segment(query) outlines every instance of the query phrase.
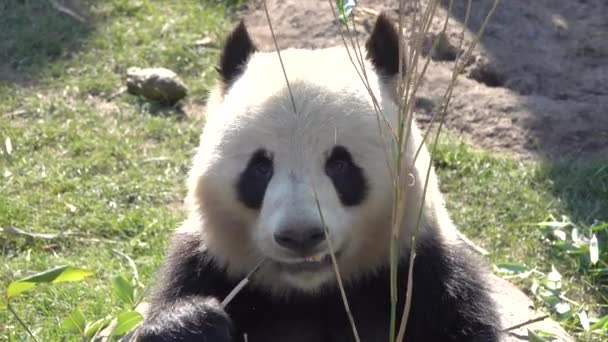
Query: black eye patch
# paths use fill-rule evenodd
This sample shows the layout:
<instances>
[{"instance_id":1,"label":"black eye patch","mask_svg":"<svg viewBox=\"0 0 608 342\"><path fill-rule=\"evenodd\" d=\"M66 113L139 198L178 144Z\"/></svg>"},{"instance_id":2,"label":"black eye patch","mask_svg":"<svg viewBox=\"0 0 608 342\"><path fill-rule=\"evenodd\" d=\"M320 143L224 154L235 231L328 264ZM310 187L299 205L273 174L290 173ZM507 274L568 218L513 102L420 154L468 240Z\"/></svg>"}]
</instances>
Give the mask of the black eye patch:
<instances>
[{"instance_id":1,"label":"black eye patch","mask_svg":"<svg viewBox=\"0 0 608 342\"><path fill-rule=\"evenodd\" d=\"M367 182L362 168L355 164L349 151L345 147L337 145L333 148L325 164L325 172L332 182L343 205L348 206L354 206L360 204L365 198L367 194Z\"/></svg>"},{"instance_id":2,"label":"black eye patch","mask_svg":"<svg viewBox=\"0 0 608 342\"><path fill-rule=\"evenodd\" d=\"M238 198L244 205L252 209L260 209L262 205L267 186L273 175L274 170L273 165L272 154L263 149L259 149L253 153L245 169L240 175L237 182L236 187Z\"/></svg>"}]
</instances>

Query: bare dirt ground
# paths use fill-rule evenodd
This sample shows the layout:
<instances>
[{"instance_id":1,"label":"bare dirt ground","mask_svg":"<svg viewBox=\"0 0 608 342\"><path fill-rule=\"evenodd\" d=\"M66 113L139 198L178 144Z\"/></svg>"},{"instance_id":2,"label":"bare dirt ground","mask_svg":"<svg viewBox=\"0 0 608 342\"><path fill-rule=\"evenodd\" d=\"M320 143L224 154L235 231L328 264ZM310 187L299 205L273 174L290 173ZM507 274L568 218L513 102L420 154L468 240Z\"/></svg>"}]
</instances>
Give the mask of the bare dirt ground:
<instances>
[{"instance_id":1,"label":"bare dirt ground","mask_svg":"<svg viewBox=\"0 0 608 342\"><path fill-rule=\"evenodd\" d=\"M599 158L608 159L608 2L604 0L502 0L494 14L480 43L473 52L474 58L459 79L446 120L447 128L477 145L499 151L507 151L521 157L540 157L552 159L571 158L580 159ZM295 47L320 48L343 43L328 0L284 1L267 1L273 26L280 48ZM453 53L436 53L426 75L426 80L419 93L418 120L423 125L429 121L442 96L454 65ZM398 0L359 0L357 6L373 11L356 11L358 37L362 43L374 23L374 12L384 11L397 20ZM274 47L260 0L249 2L242 14L260 48L270 49ZM479 29L494 0L474 0L470 19L465 32L465 48ZM447 29L447 35L452 45L458 46L465 16L466 0L456 0ZM439 32L447 13L447 1L443 1L439 15L432 25L431 32ZM407 5L406 27L414 12L412 5Z\"/></svg>"}]
</instances>

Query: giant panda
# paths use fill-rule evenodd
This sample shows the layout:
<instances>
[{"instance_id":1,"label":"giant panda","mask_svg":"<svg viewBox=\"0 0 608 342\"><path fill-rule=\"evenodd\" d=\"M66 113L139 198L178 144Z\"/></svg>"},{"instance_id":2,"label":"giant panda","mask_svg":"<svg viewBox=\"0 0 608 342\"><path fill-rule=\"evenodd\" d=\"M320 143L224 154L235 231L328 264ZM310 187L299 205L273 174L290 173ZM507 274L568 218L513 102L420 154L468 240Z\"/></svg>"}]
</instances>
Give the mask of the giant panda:
<instances>
[{"instance_id":1,"label":"giant panda","mask_svg":"<svg viewBox=\"0 0 608 342\"><path fill-rule=\"evenodd\" d=\"M218 67L218 83L208 101L206 121L188 178L188 216L173 235L166 261L159 272L145 317L137 332L137 341L274 342L334 342L356 340L342 297L344 293L360 341L389 341L390 309L390 247L395 178L390 175L395 166L388 127L397 125L397 108L395 86L399 71L398 33L386 15L380 14L362 48L368 87L364 84L343 46L314 50L289 48L279 52L258 50L242 20L227 37ZM500 323L479 258L461 244L443 203L434 171L430 172L425 202L422 197L430 155L425 148L416 152L422 141L420 130L412 124L403 160L405 174L397 179L406 188L399 242L397 327L404 307L410 252L419 210L422 206L421 224L416 241L410 309L404 341L478 341L491 342L500 340ZM220 303L255 266L260 266L240 292L225 306ZM369 91L374 93L382 113L379 117ZM329 252L330 245L335 254L335 265Z\"/></svg>"}]
</instances>

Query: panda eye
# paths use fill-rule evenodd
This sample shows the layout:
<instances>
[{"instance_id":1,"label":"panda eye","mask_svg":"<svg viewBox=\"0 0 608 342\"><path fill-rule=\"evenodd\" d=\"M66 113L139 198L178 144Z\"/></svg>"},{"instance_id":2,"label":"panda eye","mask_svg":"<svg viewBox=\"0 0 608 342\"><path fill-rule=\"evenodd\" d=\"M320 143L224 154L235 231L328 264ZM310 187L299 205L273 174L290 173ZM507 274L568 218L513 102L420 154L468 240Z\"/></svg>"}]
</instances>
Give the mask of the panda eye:
<instances>
[{"instance_id":1,"label":"panda eye","mask_svg":"<svg viewBox=\"0 0 608 342\"><path fill-rule=\"evenodd\" d=\"M352 206L360 204L365 198L367 194L367 181L362 168L357 165L349 151L343 146L338 145L333 147L325 163L325 172L331 180L340 199L343 205L348 206Z\"/></svg>"},{"instance_id":2,"label":"panda eye","mask_svg":"<svg viewBox=\"0 0 608 342\"><path fill-rule=\"evenodd\" d=\"M327 161L326 168L326 172L330 177L334 177L339 176L346 173L348 171L349 165L348 161L343 159L331 159Z\"/></svg>"},{"instance_id":3,"label":"panda eye","mask_svg":"<svg viewBox=\"0 0 608 342\"><path fill-rule=\"evenodd\" d=\"M257 177L262 178L268 178L272 175L273 169L272 161L268 158L264 156L255 161L254 162L251 167Z\"/></svg>"},{"instance_id":4,"label":"panda eye","mask_svg":"<svg viewBox=\"0 0 608 342\"><path fill-rule=\"evenodd\" d=\"M336 177L340 177L348 174L353 166L352 158L349 152L344 147L340 146L336 146L332 151L330 155L326 161L325 167L325 171L328 176L332 178Z\"/></svg>"},{"instance_id":5,"label":"panda eye","mask_svg":"<svg viewBox=\"0 0 608 342\"><path fill-rule=\"evenodd\" d=\"M241 172L235 185L239 200L248 207L254 209L259 209L261 208L267 187L274 173L273 160L273 154L263 149L259 149L253 153L245 169Z\"/></svg>"}]
</instances>

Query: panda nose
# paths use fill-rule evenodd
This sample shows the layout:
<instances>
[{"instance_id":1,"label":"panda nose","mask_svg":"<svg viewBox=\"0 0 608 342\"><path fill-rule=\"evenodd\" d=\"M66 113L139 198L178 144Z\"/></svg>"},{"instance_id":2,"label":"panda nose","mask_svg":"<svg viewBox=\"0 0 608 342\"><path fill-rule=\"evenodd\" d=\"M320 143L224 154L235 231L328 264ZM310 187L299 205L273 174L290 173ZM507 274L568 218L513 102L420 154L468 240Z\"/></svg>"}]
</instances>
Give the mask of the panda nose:
<instances>
[{"instance_id":1,"label":"panda nose","mask_svg":"<svg viewBox=\"0 0 608 342\"><path fill-rule=\"evenodd\" d=\"M299 253L305 254L311 251L325 239L325 236L323 228L315 226L306 226L304 227L300 226L298 227L292 227L281 229L274 233L274 238L277 243L283 247L287 248Z\"/></svg>"}]
</instances>

